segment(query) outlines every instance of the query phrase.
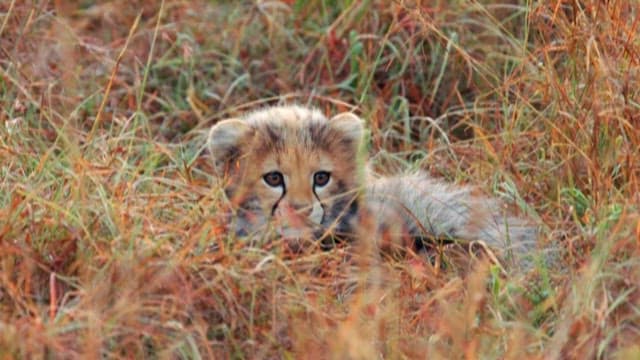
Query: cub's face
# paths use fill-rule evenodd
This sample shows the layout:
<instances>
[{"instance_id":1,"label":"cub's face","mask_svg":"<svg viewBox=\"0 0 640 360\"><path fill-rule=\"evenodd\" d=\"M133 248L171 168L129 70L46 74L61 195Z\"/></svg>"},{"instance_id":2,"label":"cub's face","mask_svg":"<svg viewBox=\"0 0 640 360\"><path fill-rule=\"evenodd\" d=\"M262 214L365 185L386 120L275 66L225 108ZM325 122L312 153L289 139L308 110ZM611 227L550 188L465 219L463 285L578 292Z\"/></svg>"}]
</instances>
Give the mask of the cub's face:
<instances>
[{"instance_id":1,"label":"cub's face","mask_svg":"<svg viewBox=\"0 0 640 360\"><path fill-rule=\"evenodd\" d=\"M331 234L348 235L357 210L356 200L359 189L358 152L363 132L361 119L350 113L341 114L329 120L317 111L299 107L290 106L264 109L241 118L221 121L211 129L209 143L216 170L224 182L225 191L236 210L235 224L237 233L246 235L264 232L271 224L285 239L318 239Z\"/></svg>"}]
</instances>

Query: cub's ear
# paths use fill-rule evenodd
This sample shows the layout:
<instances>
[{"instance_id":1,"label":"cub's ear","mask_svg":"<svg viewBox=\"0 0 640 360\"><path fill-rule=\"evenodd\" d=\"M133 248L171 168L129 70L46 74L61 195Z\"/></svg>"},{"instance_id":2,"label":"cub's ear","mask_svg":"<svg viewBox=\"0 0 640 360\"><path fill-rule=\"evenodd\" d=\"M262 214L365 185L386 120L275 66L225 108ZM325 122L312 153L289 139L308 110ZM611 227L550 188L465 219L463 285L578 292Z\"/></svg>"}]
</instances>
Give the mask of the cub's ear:
<instances>
[{"instance_id":1,"label":"cub's ear","mask_svg":"<svg viewBox=\"0 0 640 360\"><path fill-rule=\"evenodd\" d=\"M363 121L359 117L354 114L349 112L344 112L346 113L341 113L333 117L329 120L330 127L338 132L347 139L351 141L357 148L362 140L364 134Z\"/></svg>"},{"instance_id":2,"label":"cub's ear","mask_svg":"<svg viewBox=\"0 0 640 360\"><path fill-rule=\"evenodd\" d=\"M232 169L230 165L237 161L244 151L243 149L247 144L253 132L250 126L240 119L233 118L221 121L214 125L211 129L208 138L208 145L211 156L214 162L215 169L218 175L222 175Z\"/></svg>"}]
</instances>

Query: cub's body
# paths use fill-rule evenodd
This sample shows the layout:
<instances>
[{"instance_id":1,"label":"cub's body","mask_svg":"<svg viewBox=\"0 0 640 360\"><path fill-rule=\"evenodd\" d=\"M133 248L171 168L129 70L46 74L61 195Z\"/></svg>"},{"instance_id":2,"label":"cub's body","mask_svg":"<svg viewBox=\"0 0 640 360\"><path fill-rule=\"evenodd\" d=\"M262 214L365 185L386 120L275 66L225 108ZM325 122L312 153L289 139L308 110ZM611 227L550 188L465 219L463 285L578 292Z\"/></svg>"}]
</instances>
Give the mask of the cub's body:
<instances>
[{"instance_id":1,"label":"cub's body","mask_svg":"<svg viewBox=\"0 0 640 360\"><path fill-rule=\"evenodd\" d=\"M315 239L326 245L335 239L353 239L357 233L361 241L384 239L406 244L408 239L445 239L467 241L482 241L498 253L509 251L517 257L536 245L536 228L526 225L523 221L504 212L496 200L474 195L470 188L447 184L420 173L378 178L366 172L367 165L359 155L364 132L362 121L352 113L344 113L328 119L316 110L295 106L283 106L263 109L240 118L221 121L210 130L209 145L217 173L224 182L225 191L235 208L233 223L237 234L244 236L260 234L273 227L285 239L299 241L307 239Z\"/></svg>"}]
</instances>

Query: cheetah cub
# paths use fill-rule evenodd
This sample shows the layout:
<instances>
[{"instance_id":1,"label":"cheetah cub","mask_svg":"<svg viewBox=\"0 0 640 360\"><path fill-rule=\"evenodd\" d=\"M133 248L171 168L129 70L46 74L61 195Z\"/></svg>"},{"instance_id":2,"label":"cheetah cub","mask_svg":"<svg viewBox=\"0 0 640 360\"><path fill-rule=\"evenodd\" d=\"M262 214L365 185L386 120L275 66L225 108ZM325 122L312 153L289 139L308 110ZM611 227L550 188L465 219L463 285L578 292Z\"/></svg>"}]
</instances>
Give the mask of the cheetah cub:
<instances>
[{"instance_id":1,"label":"cheetah cub","mask_svg":"<svg viewBox=\"0 0 640 360\"><path fill-rule=\"evenodd\" d=\"M208 143L215 170L233 207L231 226L238 236L247 237L265 236L270 228L287 241L319 240L322 246L328 246L336 240L351 240L357 233L359 241L377 241L390 238L395 245L418 247L426 241L461 241L466 243L481 242L500 256L517 259L535 247L537 230L522 220L505 213L497 200L477 195L468 187L444 183L420 172L389 177L377 177L371 173L360 155L364 132L362 120L352 113L342 113L328 119L318 110L297 106L277 106L263 109L217 123L210 131Z\"/></svg>"}]
</instances>

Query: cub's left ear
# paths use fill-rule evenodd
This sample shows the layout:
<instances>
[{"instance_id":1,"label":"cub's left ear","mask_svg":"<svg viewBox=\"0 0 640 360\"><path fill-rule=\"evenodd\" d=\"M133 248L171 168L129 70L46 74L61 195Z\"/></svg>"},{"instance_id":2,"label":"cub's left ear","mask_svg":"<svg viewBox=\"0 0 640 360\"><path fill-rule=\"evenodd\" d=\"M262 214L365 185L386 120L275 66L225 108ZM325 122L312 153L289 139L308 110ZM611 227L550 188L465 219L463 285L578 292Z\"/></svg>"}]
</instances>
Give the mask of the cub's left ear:
<instances>
[{"instance_id":1,"label":"cub's left ear","mask_svg":"<svg viewBox=\"0 0 640 360\"><path fill-rule=\"evenodd\" d=\"M243 121L239 119L228 119L219 122L211 128L208 139L208 143L210 154L213 159L216 171L218 175L222 175L232 168L230 165L237 161L244 155L246 145L253 135L253 131L251 127Z\"/></svg>"},{"instance_id":2,"label":"cub's left ear","mask_svg":"<svg viewBox=\"0 0 640 360\"><path fill-rule=\"evenodd\" d=\"M341 134L346 138L353 142L354 145L358 146L363 138L364 134L363 120L354 114L349 112L345 112L337 115L331 118L329 122L331 128L337 131Z\"/></svg>"}]
</instances>

